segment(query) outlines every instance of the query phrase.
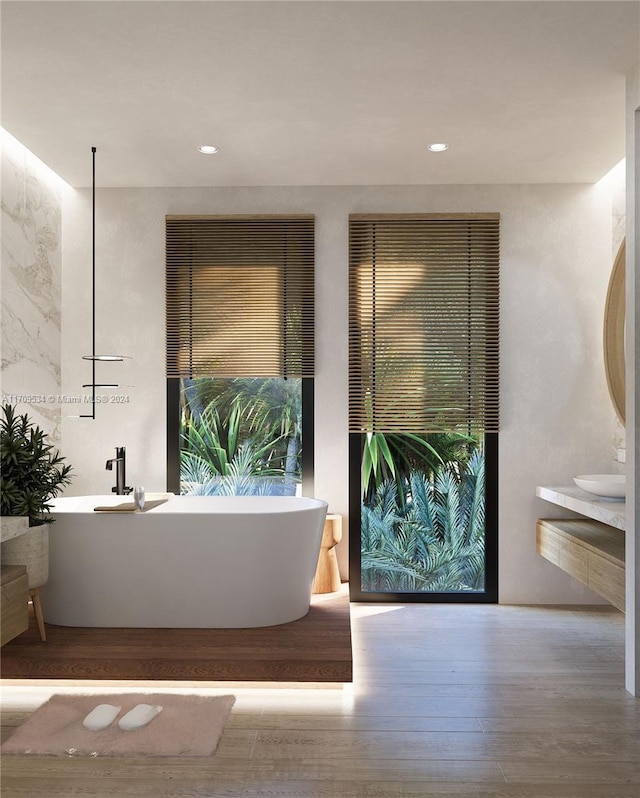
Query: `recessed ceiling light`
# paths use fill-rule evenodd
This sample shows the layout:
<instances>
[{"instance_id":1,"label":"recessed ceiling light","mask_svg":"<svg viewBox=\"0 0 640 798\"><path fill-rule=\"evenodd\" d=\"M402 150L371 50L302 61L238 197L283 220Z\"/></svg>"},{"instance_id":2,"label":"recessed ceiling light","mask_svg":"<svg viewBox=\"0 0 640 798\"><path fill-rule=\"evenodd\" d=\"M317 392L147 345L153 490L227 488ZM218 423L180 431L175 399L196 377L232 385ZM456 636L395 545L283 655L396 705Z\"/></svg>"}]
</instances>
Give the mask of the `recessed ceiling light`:
<instances>
[{"instance_id":1,"label":"recessed ceiling light","mask_svg":"<svg viewBox=\"0 0 640 798\"><path fill-rule=\"evenodd\" d=\"M448 144L444 143L433 143L428 146L429 150L433 152L440 152L444 151L448 149Z\"/></svg>"},{"instance_id":2,"label":"recessed ceiling light","mask_svg":"<svg viewBox=\"0 0 640 798\"><path fill-rule=\"evenodd\" d=\"M203 145L198 148L201 153L206 154L214 154L218 152L219 148L214 146L208 145Z\"/></svg>"}]
</instances>

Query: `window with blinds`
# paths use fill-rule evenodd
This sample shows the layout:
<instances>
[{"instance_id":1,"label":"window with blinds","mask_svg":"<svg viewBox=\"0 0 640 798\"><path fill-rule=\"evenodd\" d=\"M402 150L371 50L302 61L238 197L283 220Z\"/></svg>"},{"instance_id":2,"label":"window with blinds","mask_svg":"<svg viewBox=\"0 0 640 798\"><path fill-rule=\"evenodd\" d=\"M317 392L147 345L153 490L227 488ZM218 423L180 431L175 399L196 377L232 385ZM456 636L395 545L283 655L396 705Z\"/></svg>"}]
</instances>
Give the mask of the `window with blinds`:
<instances>
[{"instance_id":1,"label":"window with blinds","mask_svg":"<svg viewBox=\"0 0 640 798\"><path fill-rule=\"evenodd\" d=\"M498 431L499 401L499 214L463 215L350 215L349 256L349 424L351 432L408 432L419 433L458 430L493 432Z\"/></svg>"},{"instance_id":2,"label":"window with blinds","mask_svg":"<svg viewBox=\"0 0 640 798\"><path fill-rule=\"evenodd\" d=\"M314 369L314 217L309 215L290 216L166 216L166 340L168 377L312 377Z\"/></svg>"}]
</instances>

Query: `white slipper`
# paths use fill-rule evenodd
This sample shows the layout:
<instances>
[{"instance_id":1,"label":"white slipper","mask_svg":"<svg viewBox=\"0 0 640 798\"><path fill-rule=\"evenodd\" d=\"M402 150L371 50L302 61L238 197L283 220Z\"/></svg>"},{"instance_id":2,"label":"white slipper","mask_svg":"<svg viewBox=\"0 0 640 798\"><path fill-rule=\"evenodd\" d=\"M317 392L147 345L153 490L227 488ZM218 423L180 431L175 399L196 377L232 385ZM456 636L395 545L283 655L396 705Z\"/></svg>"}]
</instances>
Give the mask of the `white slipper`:
<instances>
[{"instance_id":1,"label":"white slipper","mask_svg":"<svg viewBox=\"0 0 640 798\"><path fill-rule=\"evenodd\" d=\"M121 707L108 704L100 704L93 709L83 720L83 725L88 729L92 731L99 731L107 728L114 720L120 711Z\"/></svg>"},{"instance_id":2,"label":"white slipper","mask_svg":"<svg viewBox=\"0 0 640 798\"><path fill-rule=\"evenodd\" d=\"M163 707L146 704L138 704L121 718L118 724L120 729L127 731L135 730L144 726L150 722L162 711Z\"/></svg>"}]
</instances>

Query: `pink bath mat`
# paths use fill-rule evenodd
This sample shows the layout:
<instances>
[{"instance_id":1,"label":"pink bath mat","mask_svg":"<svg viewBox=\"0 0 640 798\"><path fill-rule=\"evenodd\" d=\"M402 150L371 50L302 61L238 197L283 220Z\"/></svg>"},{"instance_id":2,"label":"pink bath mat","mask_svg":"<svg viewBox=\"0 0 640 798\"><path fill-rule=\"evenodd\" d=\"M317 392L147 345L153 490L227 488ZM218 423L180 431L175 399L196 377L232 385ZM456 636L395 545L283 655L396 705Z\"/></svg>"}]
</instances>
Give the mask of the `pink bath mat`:
<instances>
[{"instance_id":1,"label":"pink bath mat","mask_svg":"<svg viewBox=\"0 0 640 798\"><path fill-rule=\"evenodd\" d=\"M107 756L137 757L141 756L186 757L210 756L214 753L235 700L231 695L207 697L196 695L154 694L54 695L24 722L1 747L2 754L37 754L86 757ZM118 721L127 712L138 704L162 705L163 709L147 726L131 731L124 731L118 728ZM83 727L83 719L98 705L105 703L122 707L118 716L107 729L95 733Z\"/></svg>"}]
</instances>

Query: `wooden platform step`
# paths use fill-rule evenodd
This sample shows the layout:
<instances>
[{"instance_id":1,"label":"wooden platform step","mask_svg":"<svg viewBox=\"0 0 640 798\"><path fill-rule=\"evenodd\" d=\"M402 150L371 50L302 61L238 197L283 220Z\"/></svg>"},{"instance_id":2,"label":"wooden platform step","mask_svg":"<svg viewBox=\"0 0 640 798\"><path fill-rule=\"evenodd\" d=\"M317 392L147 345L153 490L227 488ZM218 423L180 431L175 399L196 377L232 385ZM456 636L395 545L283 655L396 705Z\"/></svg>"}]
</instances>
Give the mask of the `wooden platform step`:
<instances>
[{"instance_id":1,"label":"wooden platform step","mask_svg":"<svg viewBox=\"0 0 640 798\"><path fill-rule=\"evenodd\" d=\"M250 629L143 629L65 627L47 624L47 644L42 645L34 618L28 631L11 640L2 650L2 677L8 679L80 679L186 681L315 682L347 683L352 681L352 658L348 585L338 593L313 596L309 613L299 620L275 626Z\"/></svg>"}]
</instances>

